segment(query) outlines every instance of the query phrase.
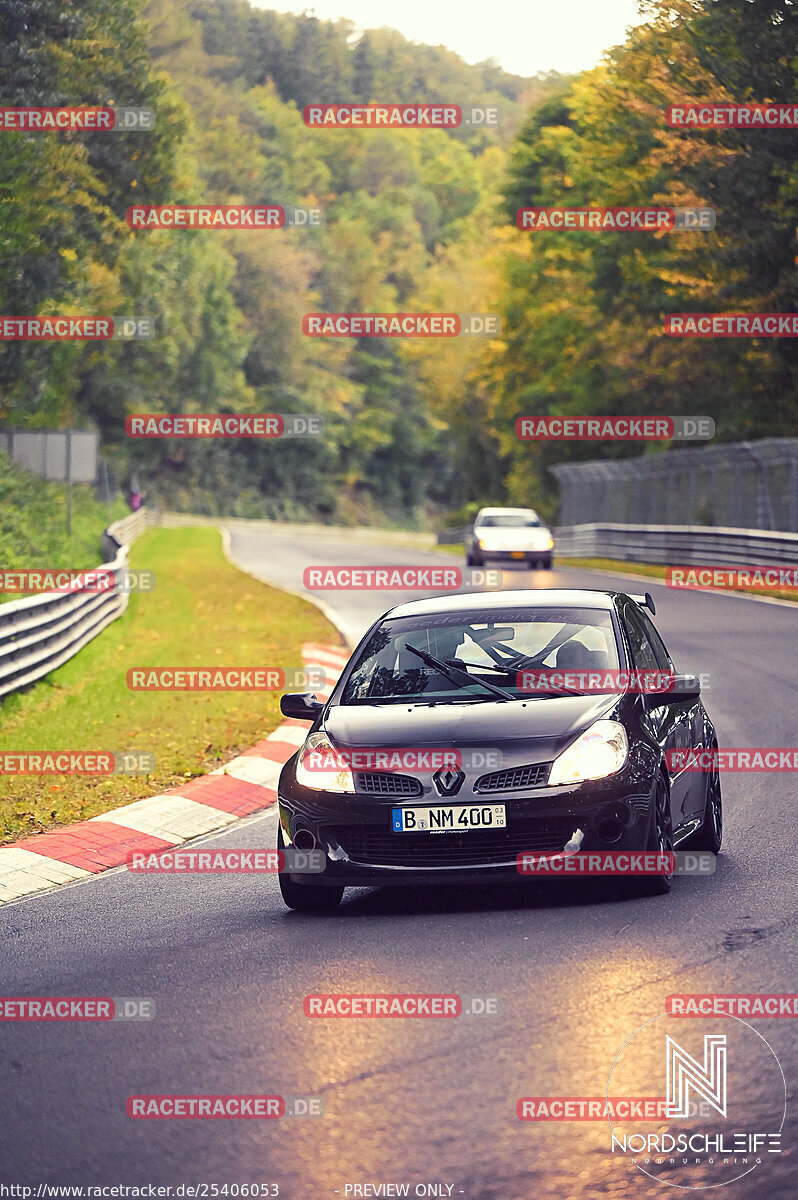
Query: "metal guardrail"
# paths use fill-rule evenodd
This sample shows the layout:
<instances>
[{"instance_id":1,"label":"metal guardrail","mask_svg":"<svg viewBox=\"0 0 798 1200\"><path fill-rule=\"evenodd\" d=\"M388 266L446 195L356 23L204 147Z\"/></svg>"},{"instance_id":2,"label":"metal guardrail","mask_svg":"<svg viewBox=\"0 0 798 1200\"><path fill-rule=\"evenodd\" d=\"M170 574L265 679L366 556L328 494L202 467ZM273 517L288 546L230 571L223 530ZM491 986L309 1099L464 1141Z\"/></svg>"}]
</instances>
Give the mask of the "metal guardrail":
<instances>
[{"instance_id":1,"label":"metal guardrail","mask_svg":"<svg viewBox=\"0 0 798 1200\"><path fill-rule=\"evenodd\" d=\"M765 565L798 566L798 533L701 526L631 525L616 523L588 523L554 528L554 557L602 558L651 564L741 566ZM471 527L463 526L438 532L438 545L462 543Z\"/></svg>"},{"instance_id":2,"label":"metal guardrail","mask_svg":"<svg viewBox=\"0 0 798 1200\"><path fill-rule=\"evenodd\" d=\"M68 592L49 592L32 595L0 606L0 698L37 681L67 661L126 610L129 596L118 587L120 574L127 565L130 544L153 522L153 514L143 509L111 525L108 530L116 546L115 557L95 569L114 574L114 588L98 592L87 587Z\"/></svg>"},{"instance_id":3,"label":"metal guardrail","mask_svg":"<svg viewBox=\"0 0 798 1200\"><path fill-rule=\"evenodd\" d=\"M462 544L473 526L467 525L445 530L439 531L437 535L437 545L449 545Z\"/></svg>"},{"instance_id":4,"label":"metal guardrail","mask_svg":"<svg viewBox=\"0 0 798 1200\"><path fill-rule=\"evenodd\" d=\"M656 564L740 566L769 565L798 565L798 533L719 527L609 524L590 523L554 529L555 557L607 558L616 560Z\"/></svg>"}]
</instances>

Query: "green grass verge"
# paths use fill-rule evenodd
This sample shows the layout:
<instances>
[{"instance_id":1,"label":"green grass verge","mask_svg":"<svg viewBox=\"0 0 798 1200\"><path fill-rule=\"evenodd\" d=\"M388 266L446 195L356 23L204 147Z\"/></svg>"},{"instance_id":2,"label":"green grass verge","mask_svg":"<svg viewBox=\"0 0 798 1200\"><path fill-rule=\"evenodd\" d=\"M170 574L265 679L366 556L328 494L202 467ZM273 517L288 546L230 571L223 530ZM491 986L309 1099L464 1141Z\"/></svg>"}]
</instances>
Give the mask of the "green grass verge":
<instances>
[{"instance_id":1,"label":"green grass verge","mask_svg":"<svg viewBox=\"0 0 798 1200\"><path fill-rule=\"evenodd\" d=\"M98 776L0 777L0 842L87 818L169 788L223 764L274 729L280 723L279 692L134 693L126 687L126 669L133 667L301 667L300 647L304 641L340 644L338 632L311 604L261 583L231 566L223 556L219 531L207 527L146 532L132 547L131 566L152 569L157 577L154 592L131 595L127 612L78 653L76 657L25 693L13 694L0 703L0 750L137 750L154 752L157 769L149 776Z\"/></svg>"},{"instance_id":2,"label":"green grass verge","mask_svg":"<svg viewBox=\"0 0 798 1200\"><path fill-rule=\"evenodd\" d=\"M91 485L73 485L71 538L66 531L66 487L43 479L18 467L4 454L0 454L0 511L3 517L0 532L0 568L16 570L52 567L82 570L97 567L101 563L100 534L104 527L128 514L129 510L121 496L108 504L97 502ZM0 603L21 599L18 593L0 593Z\"/></svg>"},{"instance_id":3,"label":"green grass verge","mask_svg":"<svg viewBox=\"0 0 798 1200\"><path fill-rule=\"evenodd\" d=\"M602 571L616 571L625 573L636 574L658 579L664 579L668 569L667 565L638 563L599 558L555 558L555 567L559 566ZM798 602L798 597L794 591L778 590L758 590L754 592L740 589L722 589L736 592L734 594L764 596L789 601L794 603Z\"/></svg>"}]
</instances>

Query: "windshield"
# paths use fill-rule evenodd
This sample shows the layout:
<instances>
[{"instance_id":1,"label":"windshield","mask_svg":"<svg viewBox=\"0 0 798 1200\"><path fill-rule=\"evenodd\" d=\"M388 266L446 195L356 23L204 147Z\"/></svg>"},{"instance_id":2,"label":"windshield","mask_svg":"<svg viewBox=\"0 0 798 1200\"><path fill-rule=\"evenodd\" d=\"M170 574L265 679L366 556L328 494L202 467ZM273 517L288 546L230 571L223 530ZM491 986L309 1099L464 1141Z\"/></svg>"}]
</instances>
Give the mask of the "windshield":
<instances>
[{"instance_id":1,"label":"windshield","mask_svg":"<svg viewBox=\"0 0 798 1200\"><path fill-rule=\"evenodd\" d=\"M484 686L485 681L516 698L531 699L529 691L518 685L517 673L526 668L617 668L620 663L610 611L603 610L543 607L532 610L469 611L383 621L363 648L342 695L340 704L387 703L414 700L441 703L490 701L495 698ZM454 679L419 657L419 650L473 678L473 684L459 675Z\"/></svg>"},{"instance_id":2,"label":"windshield","mask_svg":"<svg viewBox=\"0 0 798 1200\"><path fill-rule=\"evenodd\" d=\"M541 527L541 520L534 514L501 514L485 516L478 520L476 527L480 528L493 527L515 528L530 527Z\"/></svg>"}]
</instances>

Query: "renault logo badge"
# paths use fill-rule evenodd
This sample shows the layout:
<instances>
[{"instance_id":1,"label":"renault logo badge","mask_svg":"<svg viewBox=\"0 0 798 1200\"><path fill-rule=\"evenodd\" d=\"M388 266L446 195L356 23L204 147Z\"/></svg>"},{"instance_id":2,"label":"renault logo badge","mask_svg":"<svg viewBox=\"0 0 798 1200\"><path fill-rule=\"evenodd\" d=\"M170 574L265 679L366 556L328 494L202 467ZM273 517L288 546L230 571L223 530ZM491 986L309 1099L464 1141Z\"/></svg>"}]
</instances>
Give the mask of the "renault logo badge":
<instances>
[{"instance_id":1,"label":"renault logo badge","mask_svg":"<svg viewBox=\"0 0 798 1200\"><path fill-rule=\"evenodd\" d=\"M441 795L448 796L454 795L458 793L465 779L464 773L459 769L447 767L439 770L434 773L432 778L436 788Z\"/></svg>"}]
</instances>

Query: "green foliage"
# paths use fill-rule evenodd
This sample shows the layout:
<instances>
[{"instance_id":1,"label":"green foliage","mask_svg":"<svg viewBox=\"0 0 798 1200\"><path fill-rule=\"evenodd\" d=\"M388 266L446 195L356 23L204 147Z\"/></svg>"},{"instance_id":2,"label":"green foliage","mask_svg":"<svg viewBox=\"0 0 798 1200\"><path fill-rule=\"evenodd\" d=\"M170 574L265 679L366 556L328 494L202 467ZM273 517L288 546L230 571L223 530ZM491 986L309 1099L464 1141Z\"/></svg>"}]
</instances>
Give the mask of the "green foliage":
<instances>
[{"instance_id":1,"label":"green foliage","mask_svg":"<svg viewBox=\"0 0 798 1200\"><path fill-rule=\"evenodd\" d=\"M121 496L108 505L97 501L89 485L72 485L72 537L66 534L66 486L45 481L14 465L5 454L0 453L0 510L3 516L0 532L0 568L13 570L58 567L80 570L93 568L101 563L100 533L109 523L126 515L128 510ZM20 599L18 595L7 594L5 600Z\"/></svg>"},{"instance_id":2,"label":"green foliage","mask_svg":"<svg viewBox=\"0 0 798 1200\"><path fill-rule=\"evenodd\" d=\"M503 306L508 335L498 368L501 378L497 429L509 459L508 495L528 502L530 474L545 486L545 468L553 461L640 454L635 444L558 443L518 445L511 433L514 417L523 413L707 414L714 417L720 440L795 434L798 423L798 355L790 339L670 339L662 332L665 313L685 311L796 311L798 288L795 257L798 198L795 158L797 133L787 130L677 130L665 125L665 108L688 100L776 102L793 97L798 53L798 9L782 2L752 4L742 0L649 0L647 21L600 67L577 78L532 112L510 155L504 210L509 222L519 206L712 205L718 214L714 233L600 234L585 232L518 234L506 264Z\"/></svg>"},{"instance_id":3,"label":"green foliage","mask_svg":"<svg viewBox=\"0 0 798 1200\"><path fill-rule=\"evenodd\" d=\"M693 341L665 338L662 319L667 311L796 310L797 133L785 130L682 131L665 126L664 108L687 97L791 102L798 58L798 8L784 0L642 0L647 20L597 68L569 80L554 73L523 79L490 62L470 66L445 48L412 44L390 28L357 35L353 23L263 10L238 0L0 0L0 103L139 105L157 110L156 130L148 134L4 133L0 173L0 310L9 314L92 313L154 317L157 338L135 343L0 343L0 421L14 427L79 425L97 427L120 475L135 467L152 500L211 513L422 523L464 505L508 500L555 512L548 465L564 459L639 453L635 445L518 444L512 428L519 413L708 413L726 440L794 432L798 347L794 340ZM146 412L318 412L327 423L319 443L129 442L123 431L127 413ZM653 204L715 206L719 224L714 234L521 233L513 227L520 206ZM300 111L306 103L417 100L499 105L504 121L499 130L310 130ZM311 339L302 335L302 316L311 311L501 312L502 337L450 340ZM131 231L124 220L128 205L196 201L324 206L325 227L271 232Z\"/></svg>"}]
</instances>

